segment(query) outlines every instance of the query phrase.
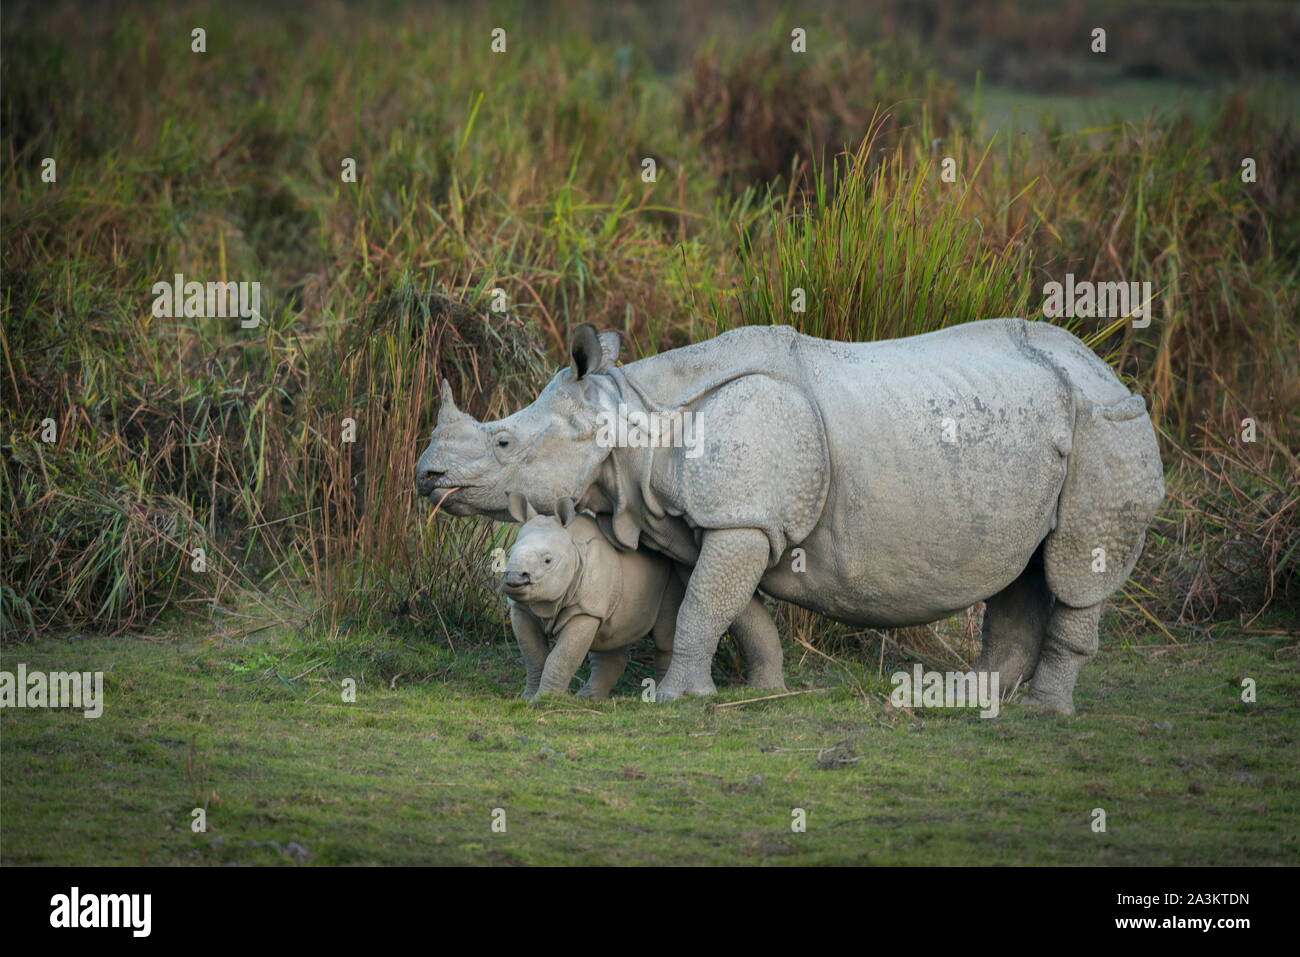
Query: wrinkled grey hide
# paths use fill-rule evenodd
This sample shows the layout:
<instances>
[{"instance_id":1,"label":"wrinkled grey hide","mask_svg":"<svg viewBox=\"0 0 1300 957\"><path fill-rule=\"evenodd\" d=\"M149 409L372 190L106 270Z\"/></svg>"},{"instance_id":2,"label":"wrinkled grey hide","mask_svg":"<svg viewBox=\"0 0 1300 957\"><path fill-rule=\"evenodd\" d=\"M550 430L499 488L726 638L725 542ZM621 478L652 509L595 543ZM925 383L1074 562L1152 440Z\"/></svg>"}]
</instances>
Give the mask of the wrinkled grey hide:
<instances>
[{"instance_id":1,"label":"wrinkled grey hide","mask_svg":"<svg viewBox=\"0 0 1300 957\"><path fill-rule=\"evenodd\" d=\"M685 587L669 558L646 549L619 551L612 546L593 519L576 514L571 499L556 504L553 516L541 516L517 495L510 511L523 525L510 552L503 578L503 589L509 600L512 625L528 674L522 698L567 692L578 667L590 653L591 675L578 694L594 700L607 697L625 669L632 644L650 634L656 645L657 681L662 679L670 663L675 622Z\"/></svg>"},{"instance_id":2,"label":"wrinkled grey hide","mask_svg":"<svg viewBox=\"0 0 1300 957\"><path fill-rule=\"evenodd\" d=\"M1031 701L1069 714L1078 670L1096 652L1101 603L1126 580L1141 551L1146 528L1163 497L1162 467L1146 406L1074 335L1045 323L998 318L904 339L857 345L817 340L785 327L748 327L618 368L616 338L582 326L574 336L571 365L557 374L532 405L500 421L475 425L494 441L484 448L430 446L421 462L451 478L477 477L541 503L571 496L598 514L616 544L629 550L643 543L693 567L678 617L673 659L657 697L713 693L709 664L721 632L760 587L769 594L851 624L884 627L933 622L983 600L988 602L979 670L998 671L1004 689L1031 680ZM694 412L702 430L702 449L613 447L597 441L601 423L621 406L638 413Z\"/></svg>"},{"instance_id":3,"label":"wrinkled grey hide","mask_svg":"<svg viewBox=\"0 0 1300 957\"><path fill-rule=\"evenodd\" d=\"M441 404L431 442L416 464L417 492L449 514L459 516L481 515L503 522L517 521L511 514L508 493L510 471L505 467L514 461L518 450L510 431L496 428L497 423L481 423L457 409L448 384L444 379L441 388ZM749 687L783 690L783 655L778 632L761 599L753 595L729 628L741 648ZM679 519L671 534L693 543L692 531ZM617 334L604 334L612 355L617 353ZM684 581L691 569L693 562L677 565L677 572Z\"/></svg>"}]
</instances>

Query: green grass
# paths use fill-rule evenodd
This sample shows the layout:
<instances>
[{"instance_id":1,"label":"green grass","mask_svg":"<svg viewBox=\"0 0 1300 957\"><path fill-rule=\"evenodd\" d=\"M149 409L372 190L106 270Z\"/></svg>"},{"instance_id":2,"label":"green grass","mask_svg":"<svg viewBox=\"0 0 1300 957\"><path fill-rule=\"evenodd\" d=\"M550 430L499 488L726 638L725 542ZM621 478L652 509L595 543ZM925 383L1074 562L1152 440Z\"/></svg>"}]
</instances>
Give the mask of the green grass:
<instances>
[{"instance_id":1,"label":"green grass","mask_svg":"<svg viewBox=\"0 0 1300 957\"><path fill-rule=\"evenodd\" d=\"M1297 832L1300 711L1295 635L1229 633L1171 648L1162 637L1132 644L1105 638L1099 659L1083 672L1075 719L1046 716L1011 702L996 720L942 710L897 711L885 703L890 685L873 664L791 661L791 687L824 691L716 711L699 699L664 706L642 703L634 692L641 668L604 704L555 697L533 707L516 699L523 671L505 640L458 652L427 640L356 637L333 642L282 632L245 643L181 640L47 641L3 655L3 668L104 669L108 704L99 720L64 711L5 710L2 714L4 864L295 864L298 844L310 864L687 864L1300 864ZM1260 696L1253 706L1239 701L1241 678L1255 678ZM357 703L342 703L339 689L345 676L358 680ZM191 833L191 810L207 807L209 832ZM791 832L792 808L807 810L807 833ZM1093 833L1090 814L1100 806L1107 814L1107 833ZM491 830L493 808L506 811L506 833ZM733 685L718 700L738 701L753 694Z\"/></svg>"}]
</instances>

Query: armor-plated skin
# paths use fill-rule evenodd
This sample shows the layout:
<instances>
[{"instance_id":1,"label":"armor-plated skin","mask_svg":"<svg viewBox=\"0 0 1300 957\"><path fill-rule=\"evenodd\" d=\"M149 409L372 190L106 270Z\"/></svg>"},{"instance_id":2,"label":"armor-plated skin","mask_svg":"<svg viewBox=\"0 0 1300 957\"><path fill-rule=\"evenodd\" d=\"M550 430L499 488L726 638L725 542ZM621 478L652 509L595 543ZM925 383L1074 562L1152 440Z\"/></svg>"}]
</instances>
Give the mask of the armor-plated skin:
<instances>
[{"instance_id":1,"label":"armor-plated skin","mask_svg":"<svg viewBox=\"0 0 1300 957\"><path fill-rule=\"evenodd\" d=\"M998 318L913 337L858 345L814 339L787 327L750 327L618 367L618 336L581 326L572 341L572 361L528 408L480 429L506 440L505 454L448 456L433 443L422 460L491 476L491 482L539 502L571 496L598 514L615 545L630 550L643 543L693 568L678 617L673 662L658 690L659 700L714 691L708 666L720 634L751 599L755 588L844 622L881 627L931 622L986 600L984 651L976 669L999 672L1004 689L1032 679L1030 700L1059 712L1073 712L1073 688L1080 668L1096 651L1101 602L1124 583L1141 551L1145 530L1163 497L1163 476L1155 436L1143 403L1077 337L1047 323ZM668 417L690 410L702 425L703 449L609 447L596 441L598 423L622 410Z\"/></svg>"},{"instance_id":2,"label":"armor-plated skin","mask_svg":"<svg viewBox=\"0 0 1300 957\"><path fill-rule=\"evenodd\" d=\"M448 382L441 383L441 400L436 425L429 446L420 457L416 470L417 493L446 513L462 517L478 515L505 522L515 521L510 512L505 466L514 461L518 447L504 423L481 423L457 409ZM784 690L782 649L777 629L760 597L752 595L729 628L741 648L747 683L752 688ZM693 542L692 531L680 519L669 533L685 542ZM677 572L684 579L690 574L690 565L678 565Z\"/></svg>"}]
</instances>

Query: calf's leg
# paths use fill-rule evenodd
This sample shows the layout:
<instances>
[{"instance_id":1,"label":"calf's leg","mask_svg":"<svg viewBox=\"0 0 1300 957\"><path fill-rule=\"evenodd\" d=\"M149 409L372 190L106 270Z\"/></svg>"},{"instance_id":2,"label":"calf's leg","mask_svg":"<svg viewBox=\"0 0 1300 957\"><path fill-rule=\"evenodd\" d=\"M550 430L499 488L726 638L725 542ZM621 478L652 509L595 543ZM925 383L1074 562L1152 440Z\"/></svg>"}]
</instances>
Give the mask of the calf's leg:
<instances>
[{"instance_id":1,"label":"calf's leg","mask_svg":"<svg viewBox=\"0 0 1300 957\"><path fill-rule=\"evenodd\" d=\"M583 615L576 615L562 628L556 638L555 644L546 657L537 694L539 696L557 693L567 693L571 682L578 668L589 651L599 625L598 619Z\"/></svg>"},{"instance_id":2,"label":"calf's leg","mask_svg":"<svg viewBox=\"0 0 1300 957\"><path fill-rule=\"evenodd\" d=\"M547 642L536 622L522 607L511 602L510 615L513 630L525 665L526 677L526 685L520 696L529 701L536 696L539 689L548 652Z\"/></svg>"},{"instance_id":3,"label":"calf's leg","mask_svg":"<svg viewBox=\"0 0 1300 957\"><path fill-rule=\"evenodd\" d=\"M607 698L626 668L630 650L626 648L603 651L591 650L588 656L591 666L590 676L578 693L577 697L596 700Z\"/></svg>"}]
</instances>

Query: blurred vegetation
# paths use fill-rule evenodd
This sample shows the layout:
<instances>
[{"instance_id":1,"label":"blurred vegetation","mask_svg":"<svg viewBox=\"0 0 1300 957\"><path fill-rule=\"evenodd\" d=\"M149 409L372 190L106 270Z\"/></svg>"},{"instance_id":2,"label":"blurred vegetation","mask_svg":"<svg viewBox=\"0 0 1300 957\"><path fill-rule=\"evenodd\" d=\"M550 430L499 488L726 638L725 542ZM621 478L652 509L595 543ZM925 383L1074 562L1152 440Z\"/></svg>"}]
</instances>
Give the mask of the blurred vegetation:
<instances>
[{"instance_id":1,"label":"blurred vegetation","mask_svg":"<svg viewBox=\"0 0 1300 957\"><path fill-rule=\"evenodd\" d=\"M431 516L413 491L413 465L432 428L441 376L476 416L501 415L528 401L560 361L568 328L588 320L623 330L635 355L683 344L740 323L787 322L815 335L848 340L885 339L988 316L1035 314L1043 283L1065 277L1153 282L1159 299L1149 328L1079 319L1073 328L1147 396L1162 435L1171 495L1119 608L1124 619L1173 630L1298 604L1300 138L1290 88L1233 84L1203 113L1173 112L1078 131L1049 118L1037 135L1010 137L981 121L980 101L950 77L965 30L981 37L959 69L984 70L981 52L999 36L1019 61L1083 62L1088 42L1061 26L1088 20L1072 6L1051 30L1032 4L1002 4L996 23L946 12L940 4L883 4L810 20L806 55L790 52L788 14L588 4L452 6L438 12L321 2L290 10L145 4L91 10L7 4L0 79L3 252L0 487L0 612L7 641L54 628L122 630L143 627L168 611L208 613L252 596L329 629L405 622L449 640L500 633L500 601L488 586L491 550L509 540L505 526ZM263 324L151 316L151 286L173 277L263 282ZM1237 80L1270 59L1250 44L1281 43L1295 23L1279 12L1270 39L1228 14L1214 68ZM853 635L786 609L784 632L817 649L847 648ZM1125 76L1155 70L1112 35ZM507 53L490 53L491 28L507 29ZM190 53L192 27L207 29L207 53ZM790 312L790 289L807 290L808 312ZM1258 182L1241 182L1242 157L1258 160ZM358 183L340 182L343 158L357 159ZM1259 442L1240 441L1242 419L1258 421ZM57 160L57 183L41 182L43 158ZM57 442L39 441L44 419L56 421ZM491 310L492 290L505 290L509 312ZM656 160L657 182L642 182L643 158ZM194 548L208 555L207 572L190 570ZM356 443L341 441L346 418L357 422ZM939 177L946 157L955 160L956 183Z\"/></svg>"}]
</instances>

